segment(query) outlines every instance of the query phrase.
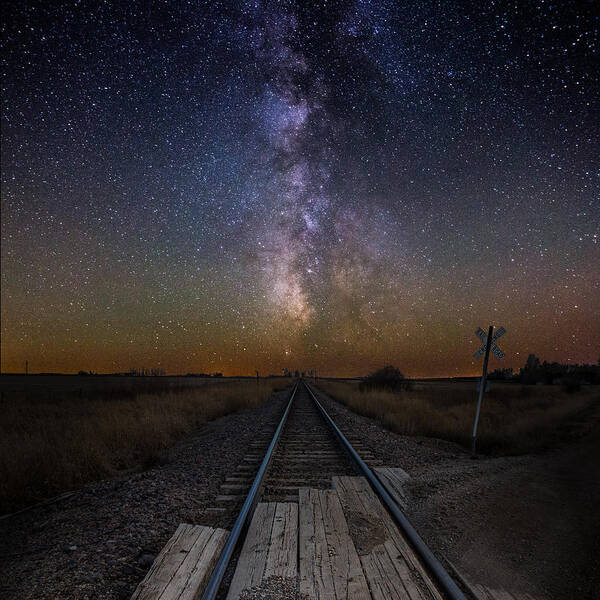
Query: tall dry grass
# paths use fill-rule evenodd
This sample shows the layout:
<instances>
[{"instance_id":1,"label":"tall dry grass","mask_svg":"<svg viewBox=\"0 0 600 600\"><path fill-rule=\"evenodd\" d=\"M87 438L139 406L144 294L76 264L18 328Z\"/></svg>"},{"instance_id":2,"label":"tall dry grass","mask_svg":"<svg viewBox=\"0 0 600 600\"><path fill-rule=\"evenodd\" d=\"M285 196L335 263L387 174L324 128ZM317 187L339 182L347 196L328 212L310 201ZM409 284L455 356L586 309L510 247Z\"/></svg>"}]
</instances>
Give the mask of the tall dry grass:
<instances>
[{"instance_id":1,"label":"tall dry grass","mask_svg":"<svg viewBox=\"0 0 600 600\"><path fill-rule=\"evenodd\" d=\"M243 381L209 384L176 392L148 393L117 399L112 395L106 398L95 395L91 398L45 399L39 396L29 401L2 400L0 407L0 514L112 474L121 469L151 466L160 460L160 453L177 439L206 422L239 410L258 406L273 393L274 382Z\"/></svg>"},{"instance_id":2,"label":"tall dry grass","mask_svg":"<svg viewBox=\"0 0 600 600\"><path fill-rule=\"evenodd\" d=\"M575 394L568 394L556 386L523 386L493 381L491 391L484 395L478 431L478 450L490 454L523 454L551 447L570 437L584 435L590 428L599 424L600 402L600 389L590 386ZM378 391L360 391L356 382L321 382L318 387L357 413L373 418L385 427L399 434L432 437L457 442L469 449L477 399L476 383L464 382L439 382L415 383L412 390L396 392Z\"/></svg>"}]
</instances>

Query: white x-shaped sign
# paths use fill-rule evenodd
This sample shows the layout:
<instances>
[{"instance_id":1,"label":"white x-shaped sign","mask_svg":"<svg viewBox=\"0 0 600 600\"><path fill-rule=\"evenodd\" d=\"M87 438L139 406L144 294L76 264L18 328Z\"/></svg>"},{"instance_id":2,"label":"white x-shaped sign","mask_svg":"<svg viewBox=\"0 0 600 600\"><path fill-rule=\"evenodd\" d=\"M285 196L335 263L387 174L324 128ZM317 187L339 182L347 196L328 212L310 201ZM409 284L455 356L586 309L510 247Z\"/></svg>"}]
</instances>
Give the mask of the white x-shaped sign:
<instances>
[{"instance_id":1,"label":"white x-shaped sign","mask_svg":"<svg viewBox=\"0 0 600 600\"><path fill-rule=\"evenodd\" d=\"M495 343L500 337L506 333L505 327L501 327L492 335L491 352L499 359L504 359L505 354ZM478 328L475 333L482 342L482 345L474 355L474 359L479 359L485 355L488 336L481 328Z\"/></svg>"}]
</instances>

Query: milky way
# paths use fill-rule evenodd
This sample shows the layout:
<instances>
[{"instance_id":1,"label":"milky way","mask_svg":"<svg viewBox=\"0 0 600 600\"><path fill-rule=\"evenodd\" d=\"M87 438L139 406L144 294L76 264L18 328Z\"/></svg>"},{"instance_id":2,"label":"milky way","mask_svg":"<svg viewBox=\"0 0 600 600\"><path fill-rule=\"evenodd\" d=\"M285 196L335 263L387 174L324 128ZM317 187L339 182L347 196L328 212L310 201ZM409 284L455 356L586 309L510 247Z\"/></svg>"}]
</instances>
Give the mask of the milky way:
<instances>
[{"instance_id":1,"label":"milky way","mask_svg":"<svg viewBox=\"0 0 600 600\"><path fill-rule=\"evenodd\" d=\"M597 362L600 346L598 243L600 220L598 19L591 3L528 3L523 7L498 3L377 2L97 3L10 3L2 29L2 371L21 371L27 359L33 371L123 371L135 366L161 367L170 372L222 371L227 374L316 368L320 373L356 375L391 362L413 376L476 374L474 329L492 324L506 326L504 366L520 367L530 351L549 361Z\"/></svg>"}]
</instances>

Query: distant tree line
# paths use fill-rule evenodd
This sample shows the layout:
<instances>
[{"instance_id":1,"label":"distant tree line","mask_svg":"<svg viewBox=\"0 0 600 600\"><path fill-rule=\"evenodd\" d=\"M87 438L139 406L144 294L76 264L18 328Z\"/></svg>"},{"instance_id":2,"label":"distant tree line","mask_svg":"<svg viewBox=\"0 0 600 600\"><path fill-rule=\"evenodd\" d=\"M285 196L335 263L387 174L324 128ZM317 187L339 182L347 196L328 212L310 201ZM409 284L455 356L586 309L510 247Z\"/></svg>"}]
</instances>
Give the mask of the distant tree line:
<instances>
[{"instance_id":1,"label":"distant tree line","mask_svg":"<svg viewBox=\"0 0 600 600\"><path fill-rule=\"evenodd\" d=\"M316 376L316 370L312 369L307 371L300 371L297 369L293 371L287 368L282 369L283 377L297 377L295 378L301 377L303 378L308 377L312 378Z\"/></svg>"},{"instance_id":2,"label":"distant tree line","mask_svg":"<svg viewBox=\"0 0 600 600\"><path fill-rule=\"evenodd\" d=\"M152 368L148 369L144 367L139 369L133 368L129 370L128 375L133 376L165 376L165 371L161 368Z\"/></svg>"},{"instance_id":3,"label":"distant tree line","mask_svg":"<svg viewBox=\"0 0 600 600\"><path fill-rule=\"evenodd\" d=\"M530 354L523 368L516 374L512 368L497 369L488 374L488 379L495 380L515 381L527 385L545 384L550 385L562 385L566 391L571 392L579 390L581 385L600 384L600 359L596 365L581 364L563 364L556 362L541 362L534 354ZM412 386L411 380L405 378L402 372L396 367L389 365L371 373L362 380L359 386L361 390L379 389L393 391L410 390Z\"/></svg>"},{"instance_id":4,"label":"distant tree line","mask_svg":"<svg viewBox=\"0 0 600 600\"><path fill-rule=\"evenodd\" d=\"M165 376L165 371L161 368L154 368L148 369L143 367L138 369L133 368L126 372L108 373L104 375L113 376ZM94 376L99 374L95 373L91 370L90 371L80 370L77 375L84 376Z\"/></svg>"},{"instance_id":5,"label":"distant tree line","mask_svg":"<svg viewBox=\"0 0 600 600\"><path fill-rule=\"evenodd\" d=\"M190 377L211 378L220 378L224 375L220 372L216 372L212 374L200 373L188 373L190 372L186 373L185 377Z\"/></svg>"},{"instance_id":6,"label":"distant tree line","mask_svg":"<svg viewBox=\"0 0 600 600\"><path fill-rule=\"evenodd\" d=\"M515 374L511 368L505 369L496 369L489 374L488 378L494 380L516 380L525 385L547 384L552 385L562 384L566 388L572 390L578 389L581 384L600 384L600 359L596 365L582 364L563 364L556 362L543 362L534 354L530 354L524 366Z\"/></svg>"}]
</instances>

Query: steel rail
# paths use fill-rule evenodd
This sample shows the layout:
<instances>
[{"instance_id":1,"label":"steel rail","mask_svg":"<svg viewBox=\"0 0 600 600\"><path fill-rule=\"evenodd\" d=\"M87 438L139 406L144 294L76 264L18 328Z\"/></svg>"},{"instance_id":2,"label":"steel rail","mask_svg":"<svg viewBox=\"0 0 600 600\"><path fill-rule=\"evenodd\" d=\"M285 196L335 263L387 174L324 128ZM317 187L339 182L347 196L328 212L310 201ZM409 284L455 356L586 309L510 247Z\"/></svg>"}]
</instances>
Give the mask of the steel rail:
<instances>
[{"instance_id":1,"label":"steel rail","mask_svg":"<svg viewBox=\"0 0 600 600\"><path fill-rule=\"evenodd\" d=\"M289 401L273 437L250 490L224 547L202 597L202 600L214 600L219 589L227 567L232 556L236 545L260 490L263 479L273 455L282 430L285 424L299 384L296 383Z\"/></svg>"},{"instance_id":2,"label":"steel rail","mask_svg":"<svg viewBox=\"0 0 600 600\"><path fill-rule=\"evenodd\" d=\"M397 524L406 536L429 570L434 576L442 589L451 600L466 600L465 596L415 530L384 487L375 476L368 466L364 462L318 400L308 383L302 381L324 418L336 435L344 448L350 455L375 491L383 501Z\"/></svg>"}]
</instances>

